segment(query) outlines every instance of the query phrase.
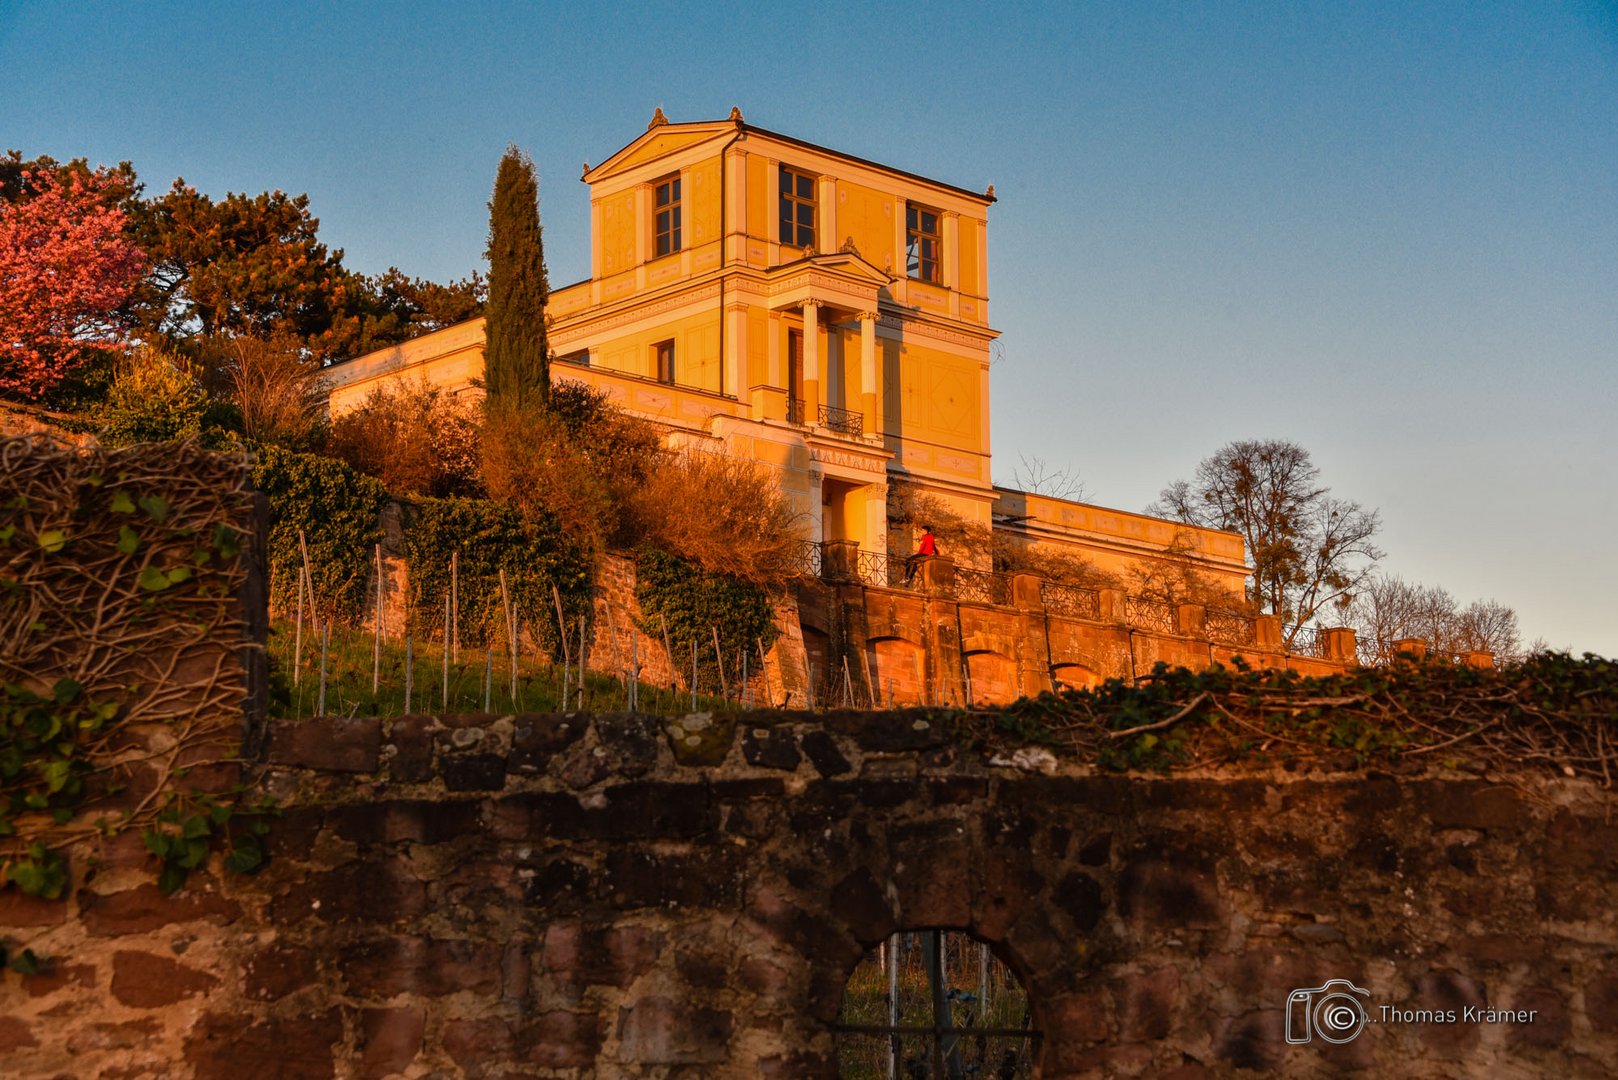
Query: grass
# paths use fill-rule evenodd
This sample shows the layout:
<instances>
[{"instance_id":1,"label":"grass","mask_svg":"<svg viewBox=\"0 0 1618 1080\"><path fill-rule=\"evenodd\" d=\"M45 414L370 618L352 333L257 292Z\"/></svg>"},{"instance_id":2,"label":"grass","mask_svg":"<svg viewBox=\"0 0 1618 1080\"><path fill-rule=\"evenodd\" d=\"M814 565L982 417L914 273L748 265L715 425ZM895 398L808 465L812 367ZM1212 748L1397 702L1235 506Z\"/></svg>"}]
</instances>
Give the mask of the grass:
<instances>
[{"instance_id":1,"label":"grass","mask_svg":"<svg viewBox=\"0 0 1618 1080\"><path fill-rule=\"evenodd\" d=\"M986 1011L975 999L979 993L979 944L963 934L945 933L943 949L946 986L971 995L974 1001L952 1005L952 1025L959 1027L1019 1029L1027 1027L1027 1000L1025 991L1007 966L990 957ZM964 1075L979 1080L1022 1080L1032 1075L1032 1041L1022 1037L965 1036L960 1039L959 1055ZM889 1025L888 979L876 950L862 960L847 982L838 1025ZM913 946L898 950L898 1026L932 1026L933 1020L931 992L921 949ZM889 1080L890 1036L838 1032L839 1076L847 1080ZM930 1066L933 1055L930 1035L900 1035L900 1080L933 1076Z\"/></svg>"},{"instance_id":2,"label":"grass","mask_svg":"<svg viewBox=\"0 0 1618 1080\"><path fill-rule=\"evenodd\" d=\"M442 640L414 642L410 654L410 711L419 713L487 711L498 712L572 711L581 708L576 665L567 671L568 703L563 707L563 665L533 654L519 656L516 682L512 684L509 654L497 645L491 657L488 649L463 647L448 665L447 681ZM326 655L326 716L386 716L406 713L406 647L402 641L383 639L379 675L373 691L373 677L377 673L373 635L367 630L333 625ZM267 647L271 672L270 717L305 718L319 714L322 639L306 624L298 663L296 627L292 620L272 620ZM621 679L589 672L584 680L582 709L595 713L628 709L628 688ZM682 715L693 710L689 691L640 682L637 699L639 712L663 715ZM697 710L736 709L734 701L698 694Z\"/></svg>"}]
</instances>

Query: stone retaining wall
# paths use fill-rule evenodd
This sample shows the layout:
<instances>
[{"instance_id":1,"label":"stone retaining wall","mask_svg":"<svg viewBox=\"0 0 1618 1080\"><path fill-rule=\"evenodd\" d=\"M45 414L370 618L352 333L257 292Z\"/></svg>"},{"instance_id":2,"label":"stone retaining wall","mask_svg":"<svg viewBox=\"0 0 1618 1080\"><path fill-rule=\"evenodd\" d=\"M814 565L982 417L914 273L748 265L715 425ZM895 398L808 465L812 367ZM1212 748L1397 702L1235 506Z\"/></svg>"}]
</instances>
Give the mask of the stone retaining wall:
<instances>
[{"instance_id":1,"label":"stone retaining wall","mask_svg":"<svg viewBox=\"0 0 1618 1080\"><path fill-rule=\"evenodd\" d=\"M159 897L138 847L123 840L76 860L73 899L54 905L0 892L0 936L56 958L48 974L0 980L0 1042L7 1077L334 1077L803 1078L835 1076L832 1031L844 980L865 950L900 928L961 928L989 943L1023 978L1045 1037L1041 1077L1388 1076L1606 1076L1618 1073L1618 831L1610 794L1586 784L1438 776L1235 774L1175 779L1110 775L1028 754L1019 769L955 748L921 712L840 715L754 714L733 727L693 716L668 727L634 716L463 716L312 722L273 728L258 788L292 805L273 833L269 866L250 878L203 872L173 899ZM1377 1023L1347 1046L1286 1043L1287 995L1343 978L1369 991L1371 1009L1456 1011L1456 1023ZM1532 1011L1531 1022L1467 1022L1467 1007Z\"/></svg>"}]
</instances>

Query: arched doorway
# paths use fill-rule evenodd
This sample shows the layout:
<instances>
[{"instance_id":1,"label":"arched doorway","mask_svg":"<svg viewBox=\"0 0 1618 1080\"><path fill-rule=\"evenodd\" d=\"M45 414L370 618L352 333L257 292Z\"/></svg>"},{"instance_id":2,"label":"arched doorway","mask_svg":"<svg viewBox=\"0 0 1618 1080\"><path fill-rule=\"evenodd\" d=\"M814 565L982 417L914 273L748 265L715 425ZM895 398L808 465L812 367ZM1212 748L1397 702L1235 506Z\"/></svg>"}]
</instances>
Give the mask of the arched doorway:
<instances>
[{"instance_id":1,"label":"arched doorway","mask_svg":"<svg viewBox=\"0 0 1618 1080\"><path fill-rule=\"evenodd\" d=\"M1013 970L994 955L991 947L962 932L945 930L923 930L895 933L863 957L848 979L835 1028L839 1077L848 1080L1024 1080L1033 1076L1040 1042L1027 992Z\"/></svg>"}]
</instances>

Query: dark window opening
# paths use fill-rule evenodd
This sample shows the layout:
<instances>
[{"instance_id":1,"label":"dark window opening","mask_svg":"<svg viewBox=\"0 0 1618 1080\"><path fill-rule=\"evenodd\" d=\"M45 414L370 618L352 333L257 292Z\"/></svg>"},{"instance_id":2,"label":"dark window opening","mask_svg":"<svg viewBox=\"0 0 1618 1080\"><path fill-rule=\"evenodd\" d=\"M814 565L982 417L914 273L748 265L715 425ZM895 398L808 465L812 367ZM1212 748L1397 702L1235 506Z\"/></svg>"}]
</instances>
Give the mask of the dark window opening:
<instances>
[{"instance_id":1,"label":"dark window opening","mask_svg":"<svg viewBox=\"0 0 1618 1080\"><path fill-rule=\"evenodd\" d=\"M660 382L670 384L675 383L675 371L674 364L675 348L673 339L656 343L653 347L655 356L655 377Z\"/></svg>"},{"instance_id":2,"label":"dark window opening","mask_svg":"<svg viewBox=\"0 0 1618 1080\"><path fill-rule=\"evenodd\" d=\"M661 257L681 251L681 181L677 176L658 182L655 186L655 256Z\"/></svg>"},{"instance_id":3,"label":"dark window opening","mask_svg":"<svg viewBox=\"0 0 1618 1080\"><path fill-rule=\"evenodd\" d=\"M939 216L936 211L907 203L907 272L910 277L933 283L939 282L939 258L941 247Z\"/></svg>"},{"instance_id":4,"label":"dark window opening","mask_svg":"<svg viewBox=\"0 0 1618 1080\"><path fill-rule=\"evenodd\" d=\"M852 1080L1025 1080L1033 1076L1041 1035L1033 1028L1028 995L1013 972L981 943L961 932L922 931L897 934L862 959L847 982L835 1031L840 1077Z\"/></svg>"},{"instance_id":5,"label":"dark window opening","mask_svg":"<svg viewBox=\"0 0 1618 1080\"><path fill-rule=\"evenodd\" d=\"M816 242L815 203L816 177L782 166L779 177L779 243L813 250Z\"/></svg>"}]
</instances>

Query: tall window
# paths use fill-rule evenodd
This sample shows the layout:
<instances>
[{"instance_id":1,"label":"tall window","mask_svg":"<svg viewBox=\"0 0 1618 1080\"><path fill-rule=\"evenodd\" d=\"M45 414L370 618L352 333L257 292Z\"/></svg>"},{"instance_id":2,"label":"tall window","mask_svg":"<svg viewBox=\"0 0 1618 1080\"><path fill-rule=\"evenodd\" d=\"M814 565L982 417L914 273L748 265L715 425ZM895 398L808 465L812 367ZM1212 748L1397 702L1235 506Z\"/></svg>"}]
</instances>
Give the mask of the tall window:
<instances>
[{"instance_id":1,"label":"tall window","mask_svg":"<svg viewBox=\"0 0 1618 1080\"><path fill-rule=\"evenodd\" d=\"M658 182L655 186L655 254L657 258L681 251L681 180L676 176Z\"/></svg>"},{"instance_id":2,"label":"tall window","mask_svg":"<svg viewBox=\"0 0 1618 1080\"><path fill-rule=\"evenodd\" d=\"M675 380L674 369L674 360L675 348L674 341L670 339L656 343L654 347L656 377L659 382L673 384Z\"/></svg>"},{"instance_id":3,"label":"tall window","mask_svg":"<svg viewBox=\"0 0 1618 1080\"><path fill-rule=\"evenodd\" d=\"M816 242L815 197L816 177L781 166L779 181L779 205L780 211L779 242L813 250Z\"/></svg>"},{"instance_id":4,"label":"tall window","mask_svg":"<svg viewBox=\"0 0 1618 1080\"><path fill-rule=\"evenodd\" d=\"M907 272L910 277L929 282L939 282L939 259L941 248L939 226L939 215L936 211L912 204L907 204Z\"/></svg>"}]
</instances>

